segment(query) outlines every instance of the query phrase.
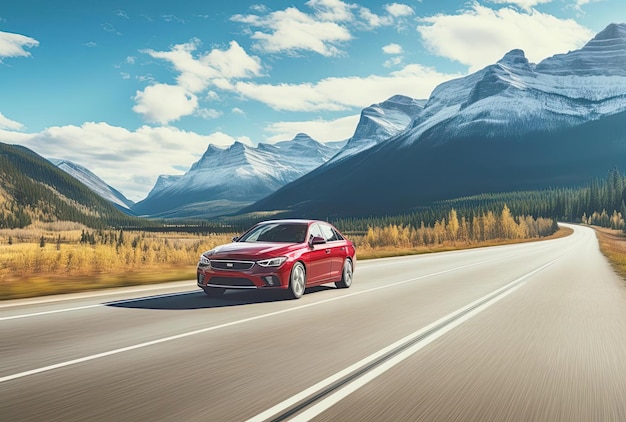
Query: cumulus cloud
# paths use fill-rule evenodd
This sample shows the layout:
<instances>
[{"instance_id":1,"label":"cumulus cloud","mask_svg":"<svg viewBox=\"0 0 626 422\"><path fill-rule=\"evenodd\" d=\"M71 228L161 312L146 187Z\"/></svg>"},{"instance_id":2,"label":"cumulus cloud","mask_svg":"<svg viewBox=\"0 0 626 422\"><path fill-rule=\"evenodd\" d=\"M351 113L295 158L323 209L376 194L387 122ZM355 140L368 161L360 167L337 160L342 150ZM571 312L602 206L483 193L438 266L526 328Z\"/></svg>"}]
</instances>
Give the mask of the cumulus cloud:
<instances>
[{"instance_id":1,"label":"cumulus cloud","mask_svg":"<svg viewBox=\"0 0 626 422\"><path fill-rule=\"evenodd\" d=\"M255 41L254 48L265 53L277 53L281 52L296 53L300 51L311 51L327 57L342 54L337 45L353 39L349 29L333 21L320 20L319 17L304 13L294 7L290 7L284 10L273 12L264 16L254 15L236 15L230 18L234 21L247 24L262 29L252 33L251 38Z\"/></svg>"},{"instance_id":2,"label":"cumulus cloud","mask_svg":"<svg viewBox=\"0 0 626 422\"><path fill-rule=\"evenodd\" d=\"M432 68L416 64L411 64L386 76L374 75L364 77L326 78L314 84L310 83L296 84L258 84L250 82L238 82L232 89L245 97L259 101L277 110L302 111L340 111L352 108L363 108L370 105L374 101L381 101L399 93L416 98L428 98L435 86L452 78L462 76L458 74L447 74L441 73Z\"/></svg>"},{"instance_id":3,"label":"cumulus cloud","mask_svg":"<svg viewBox=\"0 0 626 422\"><path fill-rule=\"evenodd\" d=\"M203 92L211 86L222 86L225 82L228 87L230 79L244 79L262 75L262 65L257 57L249 56L237 42L233 41L229 44L229 48L225 50L214 49L206 53L194 54L199 48L201 44L198 39L192 39L190 42L176 45L168 51L143 50L143 52L154 58L164 60L170 63L178 73L176 85L163 84L155 83L136 93L134 111L144 116L147 121L164 124L177 120L184 116L193 114L198 108L199 104L197 95ZM205 98L211 98L211 91Z\"/></svg>"},{"instance_id":4,"label":"cumulus cloud","mask_svg":"<svg viewBox=\"0 0 626 422\"><path fill-rule=\"evenodd\" d=\"M293 139L299 133L306 133L312 138L320 142L340 141L348 139L352 136L359 121L360 115L352 115L333 120L326 120L320 119L308 121L276 122L269 125L264 130L271 135L266 140L271 143Z\"/></svg>"},{"instance_id":5,"label":"cumulus cloud","mask_svg":"<svg viewBox=\"0 0 626 422\"><path fill-rule=\"evenodd\" d=\"M483 6L475 2L470 8L455 15L440 14L422 19L417 29L421 35L427 48L436 55L442 56L469 66L471 72L498 61L506 52L516 48L523 49L531 62L537 62L552 55L579 48L593 36L593 32L570 19L560 19L552 15L540 13L534 9L528 12L521 12L513 8L507 7L495 10Z\"/></svg>"},{"instance_id":6,"label":"cumulus cloud","mask_svg":"<svg viewBox=\"0 0 626 422\"><path fill-rule=\"evenodd\" d=\"M0 114L0 129L17 130L22 130L24 126L20 123L12 120L6 117L1 113Z\"/></svg>"},{"instance_id":7,"label":"cumulus cloud","mask_svg":"<svg viewBox=\"0 0 626 422\"><path fill-rule=\"evenodd\" d=\"M413 9L408 5L396 3L388 4L383 7L386 13L382 15L375 14L369 9L357 4L347 3L340 0L310 0L304 4L312 10L311 14L292 6L285 9L271 12L264 10L258 10L256 14L238 14L231 17L232 21L248 25L247 31L255 42L253 47L261 52L274 54L281 53L294 55L307 52L313 52L326 57L338 56L344 54L343 46L353 39L352 30L371 30L379 27L392 25L396 22L404 26L403 19L413 14Z\"/></svg>"},{"instance_id":8,"label":"cumulus cloud","mask_svg":"<svg viewBox=\"0 0 626 422\"><path fill-rule=\"evenodd\" d=\"M38 46L40 42L33 38L19 34L4 32L0 31L0 59L10 57L27 57L32 55L24 49Z\"/></svg>"},{"instance_id":9,"label":"cumulus cloud","mask_svg":"<svg viewBox=\"0 0 626 422\"><path fill-rule=\"evenodd\" d=\"M405 4L392 3L392 4L385 5L385 9L391 16L398 17L405 17L410 16L414 14L414 10L409 6Z\"/></svg>"},{"instance_id":10,"label":"cumulus cloud","mask_svg":"<svg viewBox=\"0 0 626 422\"><path fill-rule=\"evenodd\" d=\"M181 117L193 114L198 106L198 98L181 86L164 84L156 84L147 87L142 91L137 91L134 99L136 103L132 110L142 115L147 121L157 123L163 124L180 119Z\"/></svg>"},{"instance_id":11,"label":"cumulus cloud","mask_svg":"<svg viewBox=\"0 0 626 422\"><path fill-rule=\"evenodd\" d=\"M493 3L500 4L509 4L516 5L526 10L530 10L533 7L539 4L551 3L554 0L489 0ZM581 1L589 1L587 0L578 0Z\"/></svg>"},{"instance_id":12,"label":"cumulus cloud","mask_svg":"<svg viewBox=\"0 0 626 422\"><path fill-rule=\"evenodd\" d=\"M404 53L402 48L399 44L391 43L392 44L384 45L382 49L385 54L396 55Z\"/></svg>"},{"instance_id":13,"label":"cumulus cloud","mask_svg":"<svg viewBox=\"0 0 626 422\"><path fill-rule=\"evenodd\" d=\"M219 132L208 135L203 135L170 127L153 127L145 126L133 131L103 123L90 122L79 126L72 125L49 128L41 132L28 134L0 129L0 141L22 145L33 150L44 157L66 159L87 167L106 182L120 191L130 199L137 201L143 199L151 189L160 174L181 174L200 158L208 144L226 147L237 141L252 145L248 137L238 138Z\"/></svg>"}]
</instances>

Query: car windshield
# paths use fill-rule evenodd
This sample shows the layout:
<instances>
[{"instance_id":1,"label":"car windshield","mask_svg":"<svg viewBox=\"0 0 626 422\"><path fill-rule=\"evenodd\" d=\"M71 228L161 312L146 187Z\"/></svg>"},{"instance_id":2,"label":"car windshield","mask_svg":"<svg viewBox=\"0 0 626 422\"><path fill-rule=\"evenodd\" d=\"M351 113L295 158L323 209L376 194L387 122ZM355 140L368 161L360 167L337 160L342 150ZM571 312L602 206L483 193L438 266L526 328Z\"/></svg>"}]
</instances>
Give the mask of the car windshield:
<instances>
[{"instance_id":1,"label":"car windshield","mask_svg":"<svg viewBox=\"0 0 626 422\"><path fill-rule=\"evenodd\" d=\"M308 226L306 223L269 223L265 224L259 225L243 235L238 241L241 242L271 242L294 243L304 243Z\"/></svg>"}]
</instances>

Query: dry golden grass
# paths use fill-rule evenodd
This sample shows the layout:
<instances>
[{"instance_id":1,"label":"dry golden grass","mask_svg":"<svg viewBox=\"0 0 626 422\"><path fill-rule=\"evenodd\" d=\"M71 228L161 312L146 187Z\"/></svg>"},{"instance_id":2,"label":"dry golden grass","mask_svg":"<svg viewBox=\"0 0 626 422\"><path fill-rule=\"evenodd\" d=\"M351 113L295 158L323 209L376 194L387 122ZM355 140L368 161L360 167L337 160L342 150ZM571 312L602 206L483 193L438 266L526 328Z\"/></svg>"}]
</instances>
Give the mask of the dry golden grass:
<instances>
[{"instance_id":1,"label":"dry golden grass","mask_svg":"<svg viewBox=\"0 0 626 422\"><path fill-rule=\"evenodd\" d=\"M617 273L626 281L626 236L623 232L604 228L594 227L597 235L602 253L606 256Z\"/></svg>"},{"instance_id":2,"label":"dry golden grass","mask_svg":"<svg viewBox=\"0 0 626 422\"><path fill-rule=\"evenodd\" d=\"M509 244L522 243L560 238L570 235L574 230L566 227L561 227L557 232L550 236L530 239L493 240L481 242L451 242L438 245L424 246L412 248L392 248L388 247L374 248L357 248L357 255L359 260L363 260L379 258L412 255L457 250L478 248L503 245Z\"/></svg>"},{"instance_id":3,"label":"dry golden grass","mask_svg":"<svg viewBox=\"0 0 626 422\"><path fill-rule=\"evenodd\" d=\"M66 230L56 231L46 227L33 227L18 231L0 231L0 299L8 299L84 291L96 289L188 279L195 278L195 265L201 253L231 240L232 235L214 234L203 236L175 233L147 233L125 232L123 242L111 242L92 244L80 243L82 228L70 227ZM42 235L45 239L45 247L39 246ZM14 243L9 245L9 235Z\"/></svg>"}]
</instances>

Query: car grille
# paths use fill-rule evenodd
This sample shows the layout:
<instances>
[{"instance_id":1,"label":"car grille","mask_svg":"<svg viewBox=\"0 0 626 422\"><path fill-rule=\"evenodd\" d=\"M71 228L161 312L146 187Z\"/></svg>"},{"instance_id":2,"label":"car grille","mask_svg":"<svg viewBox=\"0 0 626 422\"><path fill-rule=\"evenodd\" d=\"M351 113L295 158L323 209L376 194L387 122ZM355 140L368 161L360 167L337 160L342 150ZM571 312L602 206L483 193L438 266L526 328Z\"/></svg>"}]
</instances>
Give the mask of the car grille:
<instances>
[{"instance_id":1,"label":"car grille","mask_svg":"<svg viewBox=\"0 0 626 422\"><path fill-rule=\"evenodd\" d=\"M211 260L211 267L215 269L225 270L229 270L242 271L248 270L254 266L254 261L246 261L224 260Z\"/></svg>"},{"instance_id":2,"label":"car grille","mask_svg":"<svg viewBox=\"0 0 626 422\"><path fill-rule=\"evenodd\" d=\"M208 282L208 284L222 286L227 286L248 287L255 287L254 283L250 280L246 278L221 277L220 277L212 277Z\"/></svg>"}]
</instances>

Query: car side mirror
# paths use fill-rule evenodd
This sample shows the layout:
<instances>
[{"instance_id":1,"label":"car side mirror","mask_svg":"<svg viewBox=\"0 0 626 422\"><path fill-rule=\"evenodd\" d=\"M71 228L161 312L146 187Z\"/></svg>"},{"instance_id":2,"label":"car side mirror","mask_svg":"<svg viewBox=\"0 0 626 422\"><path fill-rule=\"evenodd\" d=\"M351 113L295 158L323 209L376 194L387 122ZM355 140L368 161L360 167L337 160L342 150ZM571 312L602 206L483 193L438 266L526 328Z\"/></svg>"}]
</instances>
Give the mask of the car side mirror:
<instances>
[{"instance_id":1,"label":"car side mirror","mask_svg":"<svg viewBox=\"0 0 626 422\"><path fill-rule=\"evenodd\" d=\"M326 239L322 237L318 236L315 236L311 238L309 243L311 247L312 246L321 244L325 244L326 243Z\"/></svg>"}]
</instances>

